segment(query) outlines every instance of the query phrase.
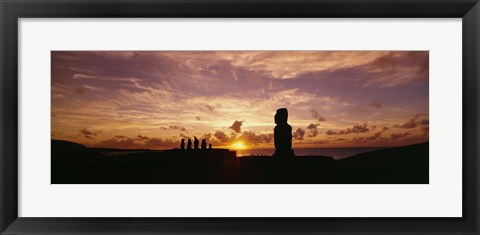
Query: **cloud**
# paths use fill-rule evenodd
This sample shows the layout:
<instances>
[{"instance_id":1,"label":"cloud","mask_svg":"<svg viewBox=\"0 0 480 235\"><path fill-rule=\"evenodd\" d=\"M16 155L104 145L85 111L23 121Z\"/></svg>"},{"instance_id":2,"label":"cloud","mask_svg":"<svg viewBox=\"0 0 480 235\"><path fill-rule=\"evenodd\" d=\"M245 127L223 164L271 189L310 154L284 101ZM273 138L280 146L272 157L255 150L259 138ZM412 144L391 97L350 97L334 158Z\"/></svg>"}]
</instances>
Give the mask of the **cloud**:
<instances>
[{"instance_id":1,"label":"cloud","mask_svg":"<svg viewBox=\"0 0 480 235\"><path fill-rule=\"evenodd\" d=\"M71 140L85 141L86 144L121 134L128 136L135 142L139 142L137 134L154 138L169 139L187 131L190 136L211 132L212 141L218 141L214 134L216 130L225 131L227 139L238 138L247 129L257 135L273 128L272 117L277 107L289 107L291 125L295 127L292 138L312 140L308 135L318 137L326 131L328 137L359 131L350 125L362 120L379 126L374 130L369 125L370 133L361 136L369 136L381 130L382 124L396 120L397 127L405 123L410 116L403 116L408 109L412 114L428 111L428 82L428 52L409 53L400 51L344 52L309 51L254 51L176 52L172 51L144 52L71 52L52 52L52 110L59 118L52 118L52 130L63 131L65 137L74 134ZM414 136L421 133L420 128L428 125L428 117L422 116L415 121L418 129L397 129L391 132L408 131ZM238 131L227 124L240 118L248 121L247 126L238 125ZM96 136L77 132L85 126L89 131L98 130L105 132ZM373 113L358 113L357 109L360 105ZM306 128L309 123L318 123L317 130ZM357 135L345 136L348 140Z\"/></svg>"},{"instance_id":2,"label":"cloud","mask_svg":"<svg viewBox=\"0 0 480 235\"><path fill-rule=\"evenodd\" d=\"M419 121L416 121L421 117L427 116L428 119L428 115L424 113L416 113L413 118L410 119L401 125L399 126L394 126L397 127L407 129L417 128L417 125L427 125L429 124L429 120L427 119L423 119Z\"/></svg>"},{"instance_id":3,"label":"cloud","mask_svg":"<svg viewBox=\"0 0 480 235\"><path fill-rule=\"evenodd\" d=\"M230 127L230 129L234 130L236 133L240 133L241 131L241 127L243 123L243 121L238 121L236 120Z\"/></svg>"},{"instance_id":4,"label":"cloud","mask_svg":"<svg viewBox=\"0 0 480 235\"><path fill-rule=\"evenodd\" d=\"M339 133L331 130L329 130L325 133L328 135L336 135Z\"/></svg>"},{"instance_id":5,"label":"cloud","mask_svg":"<svg viewBox=\"0 0 480 235\"><path fill-rule=\"evenodd\" d=\"M424 83L428 81L429 65L429 51L402 51L400 52L389 52L379 57L367 64L359 66L356 69L357 76L362 80L362 87L376 86L381 87L392 87L412 83Z\"/></svg>"},{"instance_id":6,"label":"cloud","mask_svg":"<svg viewBox=\"0 0 480 235\"><path fill-rule=\"evenodd\" d=\"M387 127L377 127L378 131L370 135L356 135L351 138L342 139L341 144L352 144L358 146L393 146L406 145L428 141L428 126L420 126L421 132L413 132L411 131L394 133L387 132L391 129ZM329 137L329 140L337 142L341 141L336 137Z\"/></svg>"},{"instance_id":7,"label":"cloud","mask_svg":"<svg viewBox=\"0 0 480 235\"><path fill-rule=\"evenodd\" d=\"M77 94L81 95L86 93L86 90L82 87L78 87L74 89L74 93Z\"/></svg>"},{"instance_id":8,"label":"cloud","mask_svg":"<svg viewBox=\"0 0 480 235\"><path fill-rule=\"evenodd\" d=\"M135 139L143 141L151 139L149 137L140 135L137 135L137 138Z\"/></svg>"},{"instance_id":9,"label":"cloud","mask_svg":"<svg viewBox=\"0 0 480 235\"><path fill-rule=\"evenodd\" d=\"M409 132L405 132L403 133L393 133L390 135L390 139L394 140L398 140L407 136L411 134Z\"/></svg>"},{"instance_id":10,"label":"cloud","mask_svg":"<svg viewBox=\"0 0 480 235\"><path fill-rule=\"evenodd\" d=\"M254 52L242 52L238 53L220 52L216 54L219 60L226 60L236 67L245 68L262 73L267 73L271 78L283 79L295 77L305 72L330 70L336 68L347 68L365 64L374 61L377 57L388 54L385 52L375 51L375 52L335 51L325 51L321 52L315 51L301 51L296 53L296 56L291 56L291 53L283 51L270 51L266 52L256 51Z\"/></svg>"},{"instance_id":11,"label":"cloud","mask_svg":"<svg viewBox=\"0 0 480 235\"><path fill-rule=\"evenodd\" d=\"M173 148L180 144L178 141L171 139L151 138L146 136L138 135L134 138L119 135L107 140L103 140L93 145L93 147L109 148L124 149L164 149Z\"/></svg>"},{"instance_id":12,"label":"cloud","mask_svg":"<svg viewBox=\"0 0 480 235\"><path fill-rule=\"evenodd\" d=\"M365 123L361 125L353 125L353 127L352 128L348 128L345 130L335 131L329 130L325 133L328 135L344 135L352 133L360 133L369 132L369 127L368 129L367 123Z\"/></svg>"},{"instance_id":13,"label":"cloud","mask_svg":"<svg viewBox=\"0 0 480 235\"><path fill-rule=\"evenodd\" d=\"M293 133L292 135L293 139L298 140L303 140L304 138L305 132L306 131L300 128L296 128L298 129L294 132Z\"/></svg>"},{"instance_id":14,"label":"cloud","mask_svg":"<svg viewBox=\"0 0 480 235\"><path fill-rule=\"evenodd\" d=\"M251 131L245 131L237 138L240 140L241 140L247 144L253 145L260 144L270 143L273 142L274 137L273 134L269 133L270 134L257 134Z\"/></svg>"},{"instance_id":15,"label":"cloud","mask_svg":"<svg viewBox=\"0 0 480 235\"><path fill-rule=\"evenodd\" d=\"M421 125L429 125L429 119L423 119L419 121L418 124Z\"/></svg>"},{"instance_id":16,"label":"cloud","mask_svg":"<svg viewBox=\"0 0 480 235\"><path fill-rule=\"evenodd\" d=\"M169 125L169 128L175 130L186 131L186 128L184 127L179 126L175 125L171 125L170 127Z\"/></svg>"},{"instance_id":17,"label":"cloud","mask_svg":"<svg viewBox=\"0 0 480 235\"><path fill-rule=\"evenodd\" d=\"M428 83L429 51L401 51L389 52L385 51L382 53L378 53L371 59L363 61L361 64L353 64L350 66L340 66L333 68L309 73L322 78L332 78L350 81L355 87L370 88L391 88L401 86L417 85L421 84L425 86Z\"/></svg>"},{"instance_id":18,"label":"cloud","mask_svg":"<svg viewBox=\"0 0 480 235\"><path fill-rule=\"evenodd\" d=\"M153 138L149 138L144 144L144 148L151 148L156 149L171 148L175 147L180 144L179 143L178 141L170 139Z\"/></svg>"},{"instance_id":19,"label":"cloud","mask_svg":"<svg viewBox=\"0 0 480 235\"><path fill-rule=\"evenodd\" d=\"M321 122L326 121L326 119L318 113L318 111L312 109L311 111L310 109L310 112L313 118L314 118Z\"/></svg>"},{"instance_id":20,"label":"cloud","mask_svg":"<svg viewBox=\"0 0 480 235\"><path fill-rule=\"evenodd\" d=\"M220 131L216 131L213 135L220 143L227 143L230 139L224 132Z\"/></svg>"},{"instance_id":21,"label":"cloud","mask_svg":"<svg viewBox=\"0 0 480 235\"><path fill-rule=\"evenodd\" d=\"M204 133L200 138L200 139L204 139L208 142L210 142L212 137L212 134L210 133Z\"/></svg>"},{"instance_id":22,"label":"cloud","mask_svg":"<svg viewBox=\"0 0 480 235\"><path fill-rule=\"evenodd\" d=\"M373 146L378 145L386 144L389 140L388 138L381 136L390 128L386 127L382 127L379 131L367 136L355 136L352 138L346 139L348 138L343 138L333 137L335 142L340 142L349 144ZM357 133L368 132L366 124L363 125L356 125L355 124L353 128L347 128L347 130L345 130L338 132L331 131L327 131L327 135L336 135L340 133Z\"/></svg>"},{"instance_id":23,"label":"cloud","mask_svg":"<svg viewBox=\"0 0 480 235\"><path fill-rule=\"evenodd\" d=\"M82 85L73 89L73 93L79 95L83 95L87 93L87 91L89 92L93 92L101 90L101 88L93 86L87 85Z\"/></svg>"},{"instance_id":24,"label":"cloud","mask_svg":"<svg viewBox=\"0 0 480 235\"><path fill-rule=\"evenodd\" d=\"M359 133L368 132L369 130L369 128L368 128L366 123L362 124L364 125L354 125L352 129L347 129L347 130L342 132L342 131L338 134L344 134L355 133Z\"/></svg>"},{"instance_id":25,"label":"cloud","mask_svg":"<svg viewBox=\"0 0 480 235\"><path fill-rule=\"evenodd\" d=\"M366 137L365 139L368 141L376 140L377 139L381 136L382 132L378 132L374 133L374 135Z\"/></svg>"},{"instance_id":26,"label":"cloud","mask_svg":"<svg viewBox=\"0 0 480 235\"><path fill-rule=\"evenodd\" d=\"M63 136L63 133L62 132L58 132L53 130L51 132L51 136L52 138L55 137Z\"/></svg>"},{"instance_id":27,"label":"cloud","mask_svg":"<svg viewBox=\"0 0 480 235\"><path fill-rule=\"evenodd\" d=\"M94 139L93 135L94 136L98 136L97 135L103 132L99 131L89 131L89 130L85 128L80 130L79 129L79 134L88 139Z\"/></svg>"},{"instance_id":28,"label":"cloud","mask_svg":"<svg viewBox=\"0 0 480 235\"><path fill-rule=\"evenodd\" d=\"M409 129L417 127L417 125L415 121L415 119L411 119L409 120L403 124L398 127L402 128Z\"/></svg>"},{"instance_id":29,"label":"cloud","mask_svg":"<svg viewBox=\"0 0 480 235\"><path fill-rule=\"evenodd\" d=\"M364 144L368 144L370 145L373 143L379 144L380 143L384 143L388 142L388 138L383 137L379 136L382 134L377 132L374 135L366 137L356 137L349 141L347 141L347 142L364 145Z\"/></svg>"},{"instance_id":30,"label":"cloud","mask_svg":"<svg viewBox=\"0 0 480 235\"><path fill-rule=\"evenodd\" d=\"M370 105L370 107L374 108L378 108L377 109L382 107L383 103L382 101L373 101Z\"/></svg>"},{"instance_id":31,"label":"cloud","mask_svg":"<svg viewBox=\"0 0 480 235\"><path fill-rule=\"evenodd\" d=\"M383 127L381 131L374 133L374 135L366 137L365 140L367 141L371 141L379 139L383 132L387 131L388 130L390 129L387 127Z\"/></svg>"},{"instance_id":32,"label":"cloud","mask_svg":"<svg viewBox=\"0 0 480 235\"><path fill-rule=\"evenodd\" d=\"M207 104L206 106L205 104L205 108L210 112L214 112L215 111L215 107Z\"/></svg>"},{"instance_id":33,"label":"cloud","mask_svg":"<svg viewBox=\"0 0 480 235\"><path fill-rule=\"evenodd\" d=\"M268 144L273 142L274 138L273 133L264 133L258 134L252 131L245 131L239 134L233 133L232 132L230 136L222 131L217 131L214 133L204 133L201 137L201 139L206 139L208 143L223 145L229 145L237 141L241 141L245 144L249 145Z\"/></svg>"},{"instance_id":34,"label":"cloud","mask_svg":"<svg viewBox=\"0 0 480 235\"><path fill-rule=\"evenodd\" d=\"M130 138L122 139L112 138L110 139L101 141L94 145L94 147L108 148L125 149L139 149L138 143L137 145L134 140Z\"/></svg>"},{"instance_id":35,"label":"cloud","mask_svg":"<svg viewBox=\"0 0 480 235\"><path fill-rule=\"evenodd\" d=\"M318 128L319 124L314 124L313 123L309 124L306 128L308 131L308 137L316 137L318 134Z\"/></svg>"},{"instance_id":36,"label":"cloud","mask_svg":"<svg viewBox=\"0 0 480 235\"><path fill-rule=\"evenodd\" d=\"M427 138L428 140L429 132L429 126L423 125L422 127L421 125L422 136L423 138Z\"/></svg>"}]
</instances>

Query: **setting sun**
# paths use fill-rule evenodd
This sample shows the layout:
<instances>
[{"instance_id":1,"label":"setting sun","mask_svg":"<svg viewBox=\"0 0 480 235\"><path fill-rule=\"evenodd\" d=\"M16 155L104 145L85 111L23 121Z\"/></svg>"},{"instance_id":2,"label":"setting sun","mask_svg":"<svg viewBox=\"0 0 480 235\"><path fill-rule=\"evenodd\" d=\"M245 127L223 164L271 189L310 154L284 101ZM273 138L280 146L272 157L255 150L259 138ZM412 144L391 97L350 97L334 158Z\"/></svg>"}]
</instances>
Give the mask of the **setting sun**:
<instances>
[{"instance_id":1,"label":"setting sun","mask_svg":"<svg viewBox=\"0 0 480 235\"><path fill-rule=\"evenodd\" d=\"M244 149L247 147L241 142L237 142L235 143L231 146L235 149Z\"/></svg>"}]
</instances>

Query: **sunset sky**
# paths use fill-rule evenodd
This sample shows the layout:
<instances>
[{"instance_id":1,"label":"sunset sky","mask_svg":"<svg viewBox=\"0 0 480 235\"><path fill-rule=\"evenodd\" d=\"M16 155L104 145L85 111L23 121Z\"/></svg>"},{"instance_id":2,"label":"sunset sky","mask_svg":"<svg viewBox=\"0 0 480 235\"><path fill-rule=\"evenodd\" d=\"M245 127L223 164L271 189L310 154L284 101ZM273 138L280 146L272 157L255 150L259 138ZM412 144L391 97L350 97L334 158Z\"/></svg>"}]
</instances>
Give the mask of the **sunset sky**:
<instances>
[{"instance_id":1,"label":"sunset sky","mask_svg":"<svg viewBox=\"0 0 480 235\"><path fill-rule=\"evenodd\" d=\"M429 54L425 51L406 52L402 51L110 51L53 51L51 55L52 77L52 94L51 120L52 138L76 142L91 147L164 149L178 147L182 138L204 138L215 147L241 148L240 142L247 148L273 148L274 113L277 109L285 107L289 112L289 122L293 130L293 148L340 147L369 147L398 146L428 141L429 131Z\"/></svg>"}]
</instances>

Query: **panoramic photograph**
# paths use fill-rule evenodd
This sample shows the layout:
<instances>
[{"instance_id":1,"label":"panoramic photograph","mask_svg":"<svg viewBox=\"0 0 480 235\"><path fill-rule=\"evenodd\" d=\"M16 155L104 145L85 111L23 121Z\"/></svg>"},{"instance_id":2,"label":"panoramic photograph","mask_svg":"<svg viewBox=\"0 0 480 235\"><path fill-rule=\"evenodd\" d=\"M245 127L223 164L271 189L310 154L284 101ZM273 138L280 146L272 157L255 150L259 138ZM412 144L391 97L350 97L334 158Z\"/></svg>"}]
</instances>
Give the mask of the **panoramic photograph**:
<instances>
[{"instance_id":1,"label":"panoramic photograph","mask_svg":"<svg viewBox=\"0 0 480 235\"><path fill-rule=\"evenodd\" d=\"M51 51L51 184L429 184L429 51Z\"/></svg>"}]
</instances>

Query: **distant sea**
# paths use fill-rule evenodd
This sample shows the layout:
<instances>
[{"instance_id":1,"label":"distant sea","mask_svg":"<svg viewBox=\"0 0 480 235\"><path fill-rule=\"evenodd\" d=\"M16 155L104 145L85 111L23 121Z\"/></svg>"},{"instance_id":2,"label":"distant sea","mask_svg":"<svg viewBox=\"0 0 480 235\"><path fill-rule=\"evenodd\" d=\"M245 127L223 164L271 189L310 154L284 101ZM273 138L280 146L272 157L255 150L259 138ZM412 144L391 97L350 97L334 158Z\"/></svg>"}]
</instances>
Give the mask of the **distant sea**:
<instances>
[{"instance_id":1,"label":"distant sea","mask_svg":"<svg viewBox=\"0 0 480 235\"><path fill-rule=\"evenodd\" d=\"M332 157L337 160L353 156L357 154L379 150L386 148L378 147L366 147L362 148L304 148L294 149L295 156L328 156ZM237 157L252 156L270 156L274 153L274 149L249 149L239 150L229 149L236 152ZM112 151L104 152L104 154L111 156L121 156L127 154L146 152L142 150L127 150L125 151Z\"/></svg>"},{"instance_id":2,"label":"distant sea","mask_svg":"<svg viewBox=\"0 0 480 235\"><path fill-rule=\"evenodd\" d=\"M352 156L357 154L379 150L386 148L377 147L371 148L373 147L363 148L306 148L294 149L295 155L298 156L330 156L337 160ZM237 150L237 157L248 156L270 156L274 153L274 149L245 149L243 150Z\"/></svg>"}]
</instances>

